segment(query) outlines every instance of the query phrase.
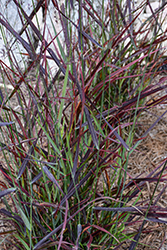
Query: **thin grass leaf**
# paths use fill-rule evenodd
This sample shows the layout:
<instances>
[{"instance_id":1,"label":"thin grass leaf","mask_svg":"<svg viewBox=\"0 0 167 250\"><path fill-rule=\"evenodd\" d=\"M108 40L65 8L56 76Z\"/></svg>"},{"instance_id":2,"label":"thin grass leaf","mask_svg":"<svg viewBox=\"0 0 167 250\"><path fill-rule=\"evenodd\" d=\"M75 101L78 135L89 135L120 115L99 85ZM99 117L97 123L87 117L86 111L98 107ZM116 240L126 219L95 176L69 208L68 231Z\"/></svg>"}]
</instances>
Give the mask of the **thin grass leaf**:
<instances>
[{"instance_id":1,"label":"thin grass leaf","mask_svg":"<svg viewBox=\"0 0 167 250\"><path fill-rule=\"evenodd\" d=\"M76 245L76 249L80 248L79 247L79 240L82 233L82 226L83 225L79 224L77 226L77 236Z\"/></svg>"},{"instance_id":2,"label":"thin grass leaf","mask_svg":"<svg viewBox=\"0 0 167 250\"><path fill-rule=\"evenodd\" d=\"M140 236L140 231L142 228L142 226L140 226L139 231L139 233L136 234L129 248L129 250L134 250L138 242Z\"/></svg>"},{"instance_id":3,"label":"thin grass leaf","mask_svg":"<svg viewBox=\"0 0 167 250\"><path fill-rule=\"evenodd\" d=\"M12 124L14 124L14 122L0 122L0 127L3 126L8 126Z\"/></svg>"},{"instance_id":4,"label":"thin grass leaf","mask_svg":"<svg viewBox=\"0 0 167 250\"><path fill-rule=\"evenodd\" d=\"M6 234L11 234L17 231L14 230L10 230L6 231L0 232L1 237L2 236Z\"/></svg>"},{"instance_id":5,"label":"thin grass leaf","mask_svg":"<svg viewBox=\"0 0 167 250\"><path fill-rule=\"evenodd\" d=\"M15 235L16 238L22 243L26 250L30 250L29 244L28 246L27 244L19 235Z\"/></svg>"},{"instance_id":6,"label":"thin grass leaf","mask_svg":"<svg viewBox=\"0 0 167 250\"><path fill-rule=\"evenodd\" d=\"M167 224L167 221L165 220L162 219L164 218L158 219L160 218L156 219L158 218L148 218L145 220L151 221L156 223L160 223Z\"/></svg>"},{"instance_id":7,"label":"thin grass leaf","mask_svg":"<svg viewBox=\"0 0 167 250\"><path fill-rule=\"evenodd\" d=\"M33 54L30 46L17 32L6 22L1 18L0 17L0 22L5 28L6 26L6 29L10 31L17 39L18 40L20 41L23 46L27 51L32 59L34 59L34 55Z\"/></svg>"},{"instance_id":8,"label":"thin grass leaf","mask_svg":"<svg viewBox=\"0 0 167 250\"><path fill-rule=\"evenodd\" d=\"M36 8L35 6L35 10L34 8L29 17L31 20L32 20L35 15L36 15L38 11L41 7L41 6L45 0L39 0L37 3ZM26 22L19 33L20 37L24 31L25 31L28 25L28 22ZM10 51L12 47L17 40L16 38L10 47L9 51Z\"/></svg>"},{"instance_id":9,"label":"thin grass leaf","mask_svg":"<svg viewBox=\"0 0 167 250\"><path fill-rule=\"evenodd\" d=\"M31 185L38 181L43 175L43 173L41 171L37 176L36 175L30 183Z\"/></svg>"},{"instance_id":10,"label":"thin grass leaf","mask_svg":"<svg viewBox=\"0 0 167 250\"><path fill-rule=\"evenodd\" d=\"M90 250L91 248L91 246L93 239L92 235L90 233L89 237L90 235L89 241L87 245L87 249Z\"/></svg>"},{"instance_id":11,"label":"thin grass leaf","mask_svg":"<svg viewBox=\"0 0 167 250\"><path fill-rule=\"evenodd\" d=\"M167 189L167 184L166 184L158 195L154 202L154 204L155 206L165 191L166 187ZM161 178L161 180L162 180L162 179Z\"/></svg>"},{"instance_id":12,"label":"thin grass leaf","mask_svg":"<svg viewBox=\"0 0 167 250\"><path fill-rule=\"evenodd\" d=\"M76 151L75 155L74 162L72 170L72 174L74 179L75 179L76 172L78 163L79 149L79 145L77 145ZM79 144L79 143L78 142L78 144Z\"/></svg>"},{"instance_id":13,"label":"thin grass leaf","mask_svg":"<svg viewBox=\"0 0 167 250\"><path fill-rule=\"evenodd\" d=\"M73 10L74 6L74 1L72 0L66 0L66 4L68 4L69 1L70 3L70 4Z\"/></svg>"},{"instance_id":14,"label":"thin grass leaf","mask_svg":"<svg viewBox=\"0 0 167 250\"><path fill-rule=\"evenodd\" d=\"M63 195L64 193L60 186L52 174L48 169L47 166L43 166L43 170L48 177L58 188Z\"/></svg>"},{"instance_id":15,"label":"thin grass leaf","mask_svg":"<svg viewBox=\"0 0 167 250\"><path fill-rule=\"evenodd\" d=\"M15 3L21 10L24 15L24 16L30 25L32 29L35 33L40 41L44 43L46 48L47 47L47 50L53 59L59 67L64 75L65 75L66 70L65 69L61 64L59 60L55 54L52 49L48 48L48 43L43 38L41 34L37 28L35 26L31 20L27 15L23 9L18 3L16 0L13 0ZM32 54L31 52L30 54L28 48L27 50L30 56L30 58L34 60L35 59L33 55ZM45 73L45 71L42 66L41 70ZM0 21L1 23L1 18Z\"/></svg>"},{"instance_id":16,"label":"thin grass leaf","mask_svg":"<svg viewBox=\"0 0 167 250\"><path fill-rule=\"evenodd\" d=\"M31 230L31 226L29 221L27 217L23 211L18 203L17 202L15 203L18 211L19 212L20 216L28 230L30 231Z\"/></svg>"},{"instance_id":17,"label":"thin grass leaf","mask_svg":"<svg viewBox=\"0 0 167 250\"><path fill-rule=\"evenodd\" d=\"M27 166L27 165L31 159L30 155L32 155L34 151L35 146L37 142L37 139L33 144L33 146L32 144L27 155L24 159L22 164L19 170L19 172L17 178L18 180L24 172Z\"/></svg>"},{"instance_id":18,"label":"thin grass leaf","mask_svg":"<svg viewBox=\"0 0 167 250\"><path fill-rule=\"evenodd\" d=\"M88 229L92 227L93 227L108 234L112 237L119 243L120 243L118 239L108 231L105 229L97 225L93 225L89 226L85 229Z\"/></svg>"},{"instance_id":19,"label":"thin grass leaf","mask_svg":"<svg viewBox=\"0 0 167 250\"><path fill-rule=\"evenodd\" d=\"M97 150L99 150L98 141L95 129L94 129L91 119L90 114L86 106L85 105L84 110L87 120L88 124L90 133L91 133L92 139L94 143Z\"/></svg>"},{"instance_id":20,"label":"thin grass leaf","mask_svg":"<svg viewBox=\"0 0 167 250\"><path fill-rule=\"evenodd\" d=\"M54 1L53 3L54 5L58 10L61 14L62 15L69 21L71 22L78 31L82 33L82 35L89 39L90 41L99 47L102 48L102 46L94 39L85 32L83 30L81 31L79 26L75 25L75 23L69 18L65 15L64 14L58 7L58 6Z\"/></svg>"},{"instance_id":21,"label":"thin grass leaf","mask_svg":"<svg viewBox=\"0 0 167 250\"><path fill-rule=\"evenodd\" d=\"M68 208L68 202L66 198L66 207L65 214L64 223L63 224L61 233L58 247L58 250L60 249L63 239L63 235L66 227L67 222Z\"/></svg>"},{"instance_id":22,"label":"thin grass leaf","mask_svg":"<svg viewBox=\"0 0 167 250\"><path fill-rule=\"evenodd\" d=\"M30 183L32 184L38 181L43 175L43 174L41 171L37 176L36 175ZM49 164L54 163L54 165L57 161L58 160L55 161L54 159L53 161L48 163L48 170L50 168ZM62 172L61 174L63 174ZM59 161L59 158L58 159ZM45 164L46 164L46 163L45 162Z\"/></svg>"},{"instance_id":23,"label":"thin grass leaf","mask_svg":"<svg viewBox=\"0 0 167 250\"><path fill-rule=\"evenodd\" d=\"M102 28L103 26L106 31L107 31L106 27L105 26L103 22L102 24L102 20L98 17L97 19L94 14L94 13L89 10L86 6L84 2L82 4L82 8L85 8L83 9L87 11L85 12L89 13L87 14L92 17L92 19ZM94 11L93 9L92 11Z\"/></svg>"},{"instance_id":24,"label":"thin grass leaf","mask_svg":"<svg viewBox=\"0 0 167 250\"><path fill-rule=\"evenodd\" d=\"M66 94L66 90L68 81L69 69L69 65L68 63L66 70L66 72L63 86L62 93L62 98L64 98ZM60 104L58 118L59 123L58 121L58 125L60 128L61 117L62 119L62 113L64 105L64 101L66 100L62 99Z\"/></svg>"},{"instance_id":25,"label":"thin grass leaf","mask_svg":"<svg viewBox=\"0 0 167 250\"><path fill-rule=\"evenodd\" d=\"M2 208L1 210L0 208L0 213L1 213L8 217L13 219L19 224L24 224L22 220L19 216L15 215L14 217L11 213L12 212L7 211L6 209Z\"/></svg>"},{"instance_id":26,"label":"thin grass leaf","mask_svg":"<svg viewBox=\"0 0 167 250\"><path fill-rule=\"evenodd\" d=\"M8 188L8 189L1 191L0 192L0 198L4 197L4 196L16 191L16 188Z\"/></svg>"}]
</instances>

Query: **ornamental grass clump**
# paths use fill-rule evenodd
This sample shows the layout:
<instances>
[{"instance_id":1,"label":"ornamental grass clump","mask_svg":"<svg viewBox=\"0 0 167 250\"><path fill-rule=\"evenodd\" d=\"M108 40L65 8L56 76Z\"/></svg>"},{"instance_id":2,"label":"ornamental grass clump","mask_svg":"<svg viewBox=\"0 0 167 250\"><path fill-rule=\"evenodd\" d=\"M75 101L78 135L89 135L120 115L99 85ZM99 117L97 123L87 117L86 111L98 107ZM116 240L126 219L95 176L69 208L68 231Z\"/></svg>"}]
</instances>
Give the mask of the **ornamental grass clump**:
<instances>
[{"instance_id":1,"label":"ornamental grass clump","mask_svg":"<svg viewBox=\"0 0 167 250\"><path fill-rule=\"evenodd\" d=\"M8 227L1 235L5 243L15 249L122 249L125 245L127 249L142 248L147 246L139 240L148 228L144 228L147 221L151 223L166 223L167 209L157 205L165 190L155 195L159 184L165 181L166 167L166 158L156 166L153 171L143 177L130 175L128 167L128 162L131 155L146 136L165 114L165 111L139 138L135 137L136 130L140 128L140 119L148 113L153 107L166 102L166 93L156 99L151 99L152 95L166 90L165 77L161 77L157 84L152 80L161 73L161 67L163 63L164 50L160 44L166 40L163 30L153 35L151 40L144 39L148 33L148 22L143 23L136 29L137 19L145 9L145 5L132 5L131 1L114 1L102 3L99 11L96 7L96 3L76 1L67 1L63 4L53 0L49 3L59 18L58 24L50 17L53 33L48 30L46 21L42 30L32 22L34 16L38 19L38 10L43 7L48 7L44 0L40 0L36 6L33 2L32 14L27 15L19 1L13 0L20 17L23 27L21 32L17 32L2 14L0 18L0 27L8 57L9 65L1 60L1 80L4 86L1 97L0 129L1 133L1 158L0 167L2 178L0 183L2 203L1 214L8 222ZM152 194L149 198L142 196L148 184L155 183ZM166 5L147 19L157 27L158 16ZM18 63L14 48L15 43L22 59L22 64ZM35 50L33 42L33 35L38 39L39 48ZM10 33L12 41L7 40L6 33ZM61 28L59 33L56 24ZM12 89L7 88L12 85ZM149 233L151 238L151 229Z\"/></svg>"}]
</instances>

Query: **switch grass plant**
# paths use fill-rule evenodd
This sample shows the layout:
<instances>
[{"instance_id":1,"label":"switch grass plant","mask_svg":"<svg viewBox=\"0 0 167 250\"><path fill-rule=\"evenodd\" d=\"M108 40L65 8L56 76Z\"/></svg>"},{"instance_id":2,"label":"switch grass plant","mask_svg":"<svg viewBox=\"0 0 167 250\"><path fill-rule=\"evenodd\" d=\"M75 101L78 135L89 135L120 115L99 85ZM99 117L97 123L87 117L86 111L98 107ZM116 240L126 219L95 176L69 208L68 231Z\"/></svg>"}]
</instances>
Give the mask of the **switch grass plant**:
<instances>
[{"instance_id":1,"label":"switch grass plant","mask_svg":"<svg viewBox=\"0 0 167 250\"><path fill-rule=\"evenodd\" d=\"M55 34L49 34L51 38L45 37L46 23L42 32L32 22L33 17L45 2L40 0L29 17L17 0L13 0L19 11L23 24L23 31L19 33L0 15L0 29L6 46L10 67L1 60L1 69L4 86L9 82L14 88L10 91L6 88L1 100L0 128L1 134L1 171L3 178L0 183L1 189L0 196L4 205L0 210L1 215L8 220L12 227L2 233L2 237L9 234L8 243L17 249L121 249L126 246L126 249L142 249L146 246L139 240L144 232L146 222L162 224L166 223L167 209L157 204L165 190L155 195L160 182L165 182L166 164L166 158L151 172L143 177L130 175L128 168L129 157L154 126L158 123L165 113L158 118L140 138L135 138L135 132L139 127L141 116L146 116L149 109L166 101L166 94L155 100L150 97L166 89L166 77L161 77L157 84L153 80L160 72L164 50L161 49L161 42L167 40L163 32L154 34L149 42L145 39L151 31L148 27L148 22L144 23L135 31L135 24L139 15L146 5L133 6L131 1L111 1L107 4L102 1L100 13L96 8L96 4L89 1L67 1L64 5L54 0L50 3L59 17L63 38L61 40L56 28L56 24L51 20ZM11 33L23 59L23 66L19 65L15 54L6 37L6 32ZM31 29L39 40L40 48L39 54L34 50L33 42L27 29ZM149 199L143 195L147 183L155 183L152 195ZM158 16L164 9L160 8L148 21L157 27ZM49 62L55 63L57 70L55 76ZM28 39L21 37L24 30ZM23 47L26 53L21 53ZM150 98L151 102L145 101Z\"/></svg>"}]
</instances>

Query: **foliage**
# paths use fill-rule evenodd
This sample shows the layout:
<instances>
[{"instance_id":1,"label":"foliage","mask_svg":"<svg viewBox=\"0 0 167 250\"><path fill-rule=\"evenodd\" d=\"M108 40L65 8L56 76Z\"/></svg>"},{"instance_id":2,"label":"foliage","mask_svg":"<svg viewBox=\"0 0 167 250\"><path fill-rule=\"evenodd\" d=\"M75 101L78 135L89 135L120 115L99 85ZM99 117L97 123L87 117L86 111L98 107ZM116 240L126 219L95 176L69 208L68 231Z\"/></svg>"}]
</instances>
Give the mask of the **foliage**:
<instances>
[{"instance_id":1,"label":"foliage","mask_svg":"<svg viewBox=\"0 0 167 250\"><path fill-rule=\"evenodd\" d=\"M128 248L135 249L140 240L146 220L163 223L162 216L166 217L166 210L156 204L163 193L159 194L158 198L154 195L159 183L164 181L162 175L166 168L165 159L154 171L144 178L132 178L128 172L128 160L131 154L160 118L137 141L134 135L143 112L166 100L166 96L150 103L145 104L145 98L166 89L166 84L153 84L152 79L161 72L163 52L160 48L161 42L166 40L163 32L154 36L151 41L142 40L148 33L148 22L144 23L135 31L136 21L144 6L138 6L128 14L127 9L131 1L122 2L114 1L110 3L102 3L100 14L91 1L66 1L65 6L53 0L51 4L59 15L63 38L58 35L54 22L52 22L54 33L49 38L45 36L46 25L43 32L31 21L39 9L47 7L45 0L40 0L29 17L17 0L13 0L18 9L24 25L22 30L19 34L1 15L0 22L2 35L6 44L10 66L1 61L2 78L5 86L7 79L13 87L12 91L7 90L1 101L1 151L5 160L1 162L1 171L5 179L1 186L2 190L0 194L6 207L0 210L4 217L8 218L15 229L11 234L16 243L11 243L18 249L119 249L124 243L129 243ZM4 30L8 30L12 35L23 57L24 67L20 66L5 36ZM146 182L155 182L156 186L152 196L149 200L142 198L142 191L146 187ZM34 49L31 34L27 31L30 27L40 47L39 54ZM149 19L155 23L163 8ZM129 232L129 228L134 225L138 225L138 231ZM54 76L51 64L54 62L58 70ZM15 96L17 107L12 104ZM23 46L27 54L21 52ZM26 31L26 38L21 37Z\"/></svg>"}]
</instances>

